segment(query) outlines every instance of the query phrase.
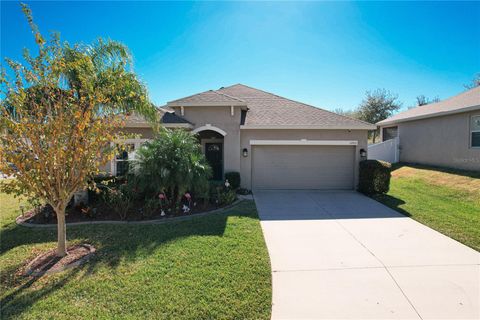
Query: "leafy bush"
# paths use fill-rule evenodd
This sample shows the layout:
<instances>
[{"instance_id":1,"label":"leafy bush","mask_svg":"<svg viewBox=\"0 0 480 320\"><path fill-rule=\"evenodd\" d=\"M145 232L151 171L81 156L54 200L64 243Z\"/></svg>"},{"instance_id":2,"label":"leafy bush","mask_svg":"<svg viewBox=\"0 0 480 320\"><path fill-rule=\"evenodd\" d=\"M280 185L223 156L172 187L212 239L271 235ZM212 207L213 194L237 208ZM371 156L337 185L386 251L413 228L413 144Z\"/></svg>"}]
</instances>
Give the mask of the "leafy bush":
<instances>
[{"instance_id":1,"label":"leafy bush","mask_svg":"<svg viewBox=\"0 0 480 320\"><path fill-rule=\"evenodd\" d=\"M358 189L359 191L368 195L376 194L380 194L387 193L389 189L391 173L391 164L387 162L378 160L365 160L360 162L360 166L359 181Z\"/></svg>"},{"instance_id":2,"label":"leafy bush","mask_svg":"<svg viewBox=\"0 0 480 320\"><path fill-rule=\"evenodd\" d=\"M210 198L210 185L208 182L204 184L199 184L194 187L190 190L189 190L193 197L193 200L202 202L204 204L208 202Z\"/></svg>"},{"instance_id":3,"label":"leafy bush","mask_svg":"<svg viewBox=\"0 0 480 320\"><path fill-rule=\"evenodd\" d=\"M117 189L121 187L119 186L125 185L127 181L125 177L120 177L105 175L97 176L91 179L90 187L88 189L88 195L89 203L95 203L105 199L105 195L109 192L109 189Z\"/></svg>"},{"instance_id":4,"label":"leafy bush","mask_svg":"<svg viewBox=\"0 0 480 320\"><path fill-rule=\"evenodd\" d=\"M240 174L239 172L228 172L226 173L225 174L225 178L230 184L231 188L235 190L239 188L240 186L241 181Z\"/></svg>"},{"instance_id":5,"label":"leafy bush","mask_svg":"<svg viewBox=\"0 0 480 320\"><path fill-rule=\"evenodd\" d=\"M236 200L236 194L234 190L228 189L223 189L225 190L221 190L218 194L218 203L221 207L222 206L228 205L232 203Z\"/></svg>"},{"instance_id":6,"label":"leafy bush","mask_svg":"<svg viewBox=\"0 0 480 320\"><path fill-rule=\"evenodd\" d=\"M228 187L225 186L225 182L219 181L210 181L210 199L211 203L215 203L220 206L224 206L230 204L236 200L236 191L232 188L232 184Z\"/></svg>"},{"instance_id":7,"label":"leafy bush","mask_svg":"<svg viewBox=\"0 0 480 320\"><path fill-rule=\"evenodd\" d=\"M116 189L112 189L108 188L103 197L105 202L107 206L118 214L121 220L125 220L127 217L128 212L129 212L133 205L133 201L126 192L122 188Z\"/></svg>"},{"instance_id":8,"label":"leafy bush","mask_svg":"<svg viewBox=\"0 0 480 320\"><path fill-rule=\"evenodd\" d=\"M209 199L211 203L218 203L218 196L221 191L225 188L224 183L225 182L219 181L209 181Z\"/></svg>"},{"instance_id":9,"label":"leafy bush","mask_svg":"<svg viewBox=\"0 0 480 320\"><path fill-rule=\"evenodd\" d=\"M103 184L107 183L112 183L119 179L118 178L118 177L110 175L100 175L96 176L92 179L94 183L98 184L103 183Z\"/></svg>"},{"instance_id":10,"label":"leafy bush","mask_svg":"<svg viewBox=\"0 0 480 320\"><path fill-rule=\"evenodd\" d=\"M180 204L181 196L188 191L197 192L205 195L208 191L208 180L211 175L211 169L201 151L201 148L195 135L189 132L182 130L173 130L163 129L153 140L145 143L137 152L137 158L134 164L134 168L137 191L142 193L147 197L153 197L161 193L165 193L169 202L168 204L173 212L177 212Z\"/></svg>"},{"instance_id":11,"label":"leafy bush","mask_svg":"<svg viewBox=\"0 0 480 320\"><path fill-rule=\"evenodd\" d=\"M143 209L143 216L148 218L153 216L153 215L159 211L160 207L160 200L156 198L152 198L145 200L145 201Z\"/></svg>"}]
</instances>

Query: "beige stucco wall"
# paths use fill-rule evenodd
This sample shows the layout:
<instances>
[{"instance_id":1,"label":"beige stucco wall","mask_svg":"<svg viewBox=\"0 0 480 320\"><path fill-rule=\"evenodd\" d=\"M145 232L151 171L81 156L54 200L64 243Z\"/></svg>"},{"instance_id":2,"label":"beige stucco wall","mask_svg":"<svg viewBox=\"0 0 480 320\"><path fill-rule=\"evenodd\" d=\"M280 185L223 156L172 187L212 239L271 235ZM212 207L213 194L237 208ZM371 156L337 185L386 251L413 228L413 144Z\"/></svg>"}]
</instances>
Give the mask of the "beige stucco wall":
<instances>
[{"instance_id":1,"label":"beige stucco wall","mask_svg":"<svg viewBox=\"0 0 480 320\"><path fill-rule=\"evenodd\" d=\"M241 130L241 144L240 151L244 148L248 148L248 157L241 157L240 166L240 170L242 182L242 187L251 189L251 173L252 147L250 144L250 140L298 140L302 139L313 140L354 140L358 141L358 145L355 148L355 187L358 183L358 164L360 160L360 149L364 149L367 150L367 130L295 130L291 129L283 130L245 130Z\"/></svg>"},{"instance_id":2,"label":"beige stucco wall","mask_svg":"<svg viewBox=\"0 0 480 320\"><path fill-rule=\"evenodd\" d=\"M472 115L480 115L480 111L476 111L444 116L406 122L398 124L398 132L400 139L400 161L406 162L448 167L469 170L480 170L480 148L470 148L470 120Z\"/></svg>"},{"instance_id":3,"label":"beige stucco wall","mask_svg":"<svg viewBox=\"0 0 480 320\"><path fill-rule=\"evenodd\" d=\"M193 129L201 127L209 124L222 130L228 133L224 137L224 172L235 171L240 172L240 123L241 111L240 107L234 107L234 114L232 117L230 106L196 106L194 107L184 107L184 113L183 117L194 125ZM174 108L177 114L181 116L181 112L180 108Z\"/></svg>"},{"instance_id":4,"label":"beige stucco wall","mask_svg":"<svg viewBox=\"0 0 480 320\"><path fill-rule=\"evenodd\" d=\"M231 115L231 110L229 106L203 106L201 107L184 107L184 113L183 117L193 124L193 129L201 127L209 124L226 132L224 139L224 172L233 171L241 172L242 187L251 189L251 169L252 149L250 145L250 140L298 140L302 139L313 140L354 140L359 142L355 149L355 187L358 182L358 163L360 160L360 149L367 149L367 130L304 130L290 129L276 130L266 129L260 130L240 129L241 107L234 107L234 116ZM137 133L141 135L141 138L151 138L153 134L152 130L148 128L130 128L125 130L129 133ZM242 157L242 151L246 147L249 153L247 157ZM175 107L175 111L178 115L182 114L180 108Z\"/></svg>"}]
</instances>

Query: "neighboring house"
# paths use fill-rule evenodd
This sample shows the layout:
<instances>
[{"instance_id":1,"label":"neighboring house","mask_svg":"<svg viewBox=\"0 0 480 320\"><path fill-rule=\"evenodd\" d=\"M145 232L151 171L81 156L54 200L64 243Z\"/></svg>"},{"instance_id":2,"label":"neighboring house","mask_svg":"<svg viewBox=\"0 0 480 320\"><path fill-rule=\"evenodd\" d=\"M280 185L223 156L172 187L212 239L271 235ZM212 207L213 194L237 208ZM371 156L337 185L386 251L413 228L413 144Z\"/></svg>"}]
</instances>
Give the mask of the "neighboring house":
<instances>
[{"instance_id":1,"label":"neighboring house","mask_svg":"<svg viewBox=\"0 0 480 320\"><path fill-rule=\"evenodd\" d=\"M477 87L440 102L417 107L395 115L378 123L382 141L398 137L400 148L400 161L470 170L480 170L480 87Z\"/></svg>"},{"instance_id":2,"label":"neighboring house","mask_svg":"<svg viewBox=\"0 0 480 320\"><path fill-rule=\"evenodd\" d=\"M367 141L367 131L376 128L374 125L311 106L243 85L239 84L205 92L169 102L165 108L161 108L162 116L162 126L184 128L198 134L203 151L213 170L214 179L222 180L225 172L233 171L240 172L242 187L250 189L260 188L283 189L355 189L358 179L358 162L366 157ZM130 121L126 129L130 132L142 134L142 138L125 141L136 149L144 141L152 137L152 132L148 124L138 118L137 121ZM128 153L112 162L111 169L113 173L123 170L121 162L127 160Z\"/></svg>"}]
</instances>

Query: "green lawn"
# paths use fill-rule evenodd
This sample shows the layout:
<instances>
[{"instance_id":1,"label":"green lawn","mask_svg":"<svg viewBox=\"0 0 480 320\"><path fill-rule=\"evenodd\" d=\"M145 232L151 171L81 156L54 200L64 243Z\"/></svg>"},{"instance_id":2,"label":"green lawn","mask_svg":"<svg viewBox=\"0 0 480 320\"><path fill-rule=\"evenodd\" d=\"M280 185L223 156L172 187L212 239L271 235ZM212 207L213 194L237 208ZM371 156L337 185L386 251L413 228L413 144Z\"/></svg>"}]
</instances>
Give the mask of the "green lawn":
<instances>
[{"instance_id":1,"label":"green lawn","mask_svg":"<svg viewBox=\"0 0 480 320\"><path fill-rule=\"evenodd\" d=\"M393 168L390 191L387 195L374 197L379 201L446 235L480 251L480 172L467 172L420 166L400 165Z\"/></svg>"},{"instance_id":2,"label":"green lawn","mask_svg":"<svg viewBox=\"0 0 480 320\"><path fill-rule=\"evenodd\" d=\"M254 204L250 201L244 201L224 214L216 214L187 221L157 225L104 225L67 227L69 243L91 243L98 249L95 257L82 267L58 274L44 276L38 279L18 275L17 270L27 261L39 253L55 246L56 229L36 229L17 226L13 220L19 213L17 200L0 193L1 241L0 261L1 277L1 319L220 319L269 319L271 307L271 275L269 259Z\"/></svg>"}]
</instances>

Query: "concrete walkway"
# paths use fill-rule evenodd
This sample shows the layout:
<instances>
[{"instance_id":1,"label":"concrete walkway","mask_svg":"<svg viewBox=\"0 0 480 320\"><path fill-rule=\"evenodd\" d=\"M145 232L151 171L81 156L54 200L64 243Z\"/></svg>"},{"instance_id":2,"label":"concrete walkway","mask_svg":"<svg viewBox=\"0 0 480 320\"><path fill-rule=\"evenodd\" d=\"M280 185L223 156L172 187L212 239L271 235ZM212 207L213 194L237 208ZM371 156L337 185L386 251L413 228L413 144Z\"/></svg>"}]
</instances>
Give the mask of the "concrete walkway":
<instances>
[{"instance_id":1,"label":"concrete walkway","mask_svg":"<svg viewBox=\"0 0 480 320\"><path fill-rule=\"evenodd\" d=\"M480 319L480 253L459 243L358 193L352 192L288 191L257 191L254 195L271 261L273 276L273 319Z\"/></svg>"}]
</instances>

